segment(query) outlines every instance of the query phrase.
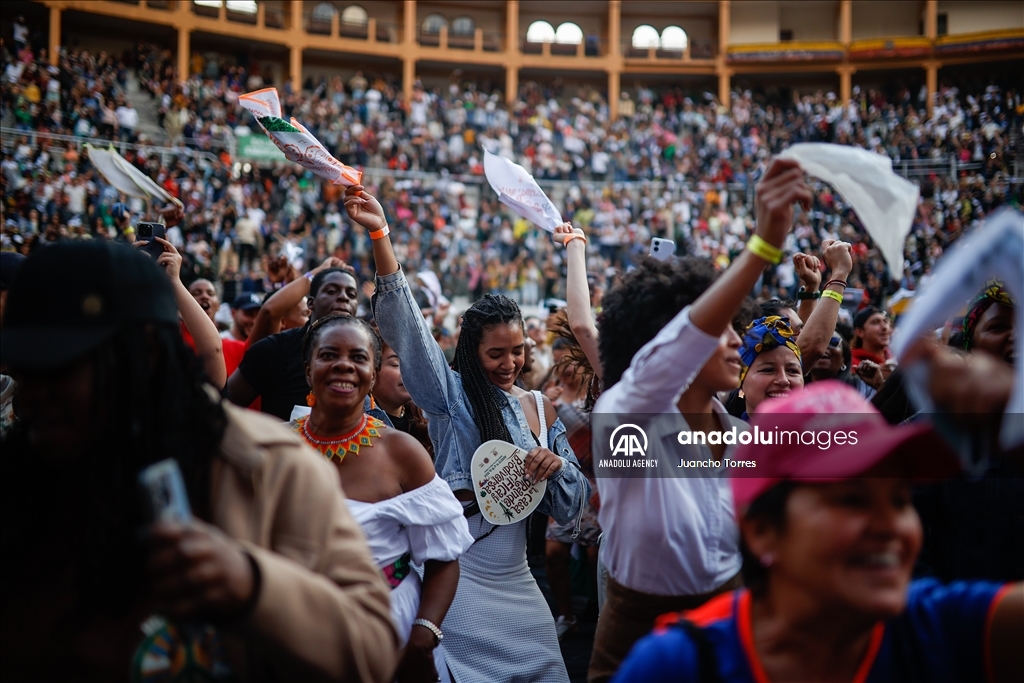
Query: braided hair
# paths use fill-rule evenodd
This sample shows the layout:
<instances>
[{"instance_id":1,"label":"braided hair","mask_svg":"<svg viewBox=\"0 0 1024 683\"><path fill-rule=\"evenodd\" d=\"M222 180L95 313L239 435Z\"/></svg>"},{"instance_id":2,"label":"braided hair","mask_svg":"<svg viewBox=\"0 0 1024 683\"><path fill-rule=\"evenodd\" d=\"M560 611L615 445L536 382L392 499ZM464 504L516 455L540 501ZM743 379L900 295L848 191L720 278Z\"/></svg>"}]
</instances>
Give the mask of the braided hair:
<instances>
[{"instance_id":1,"label":"braided hair","mask_svg":"<svg viewBox=\"0 0 1024 683\"><path fill-rule=\"evenodd\" d=\"M0 497L4 532L0 544L4 557L45 558L51 531L76 514L91 521L73 536L68 555L75 568L80 609L88 613L125 614L142 588L145 552L138 540L138 529L149 522L138 492L137 473L157 461L172 458L178 461L193 512L201 519L212 520L210 471L227 427L227 416L218 399L206 391L204 367L184 342L177 324L129 324L82 361L92 367L94 382L91 446L83 448L73 476L55 475L30 445L26 424L17 422L3 441L4 458L0 462ZM6 600L10 591L40 583L37 561L3 563L0 594Z\"/></svg>"},{"instance_id":2,"label":"braided hair","mask_svg":"<svg viewBox=\"0 0 1024 683\"><path fill-rule=\"evenodd\" d=\"M488 328L500 324L523 327L522 314L517 304L507 296L486 294L463 314L461 331L456 348L453 369L459 373L471 407L474 421L478 428L483 442L494 439L511 442L512 438L501 412L503 401L499 401L498 391L485 375L477 354L483 335Z\"/></svg>"},{"instance_id":3,"label":"braided hair","mask_svg":"<svg viewBox=\"0 0 1024 683\"><path fill-rule=\"evenodd\" d=\"M322 317L310 324L303 338L302 356L304 364L308 365L311 361L313 348L325 331L331 328L339 326L351 326L359 328L369 337L373 351L375 371L379 373L382 361L382 351L380 338L372 327L360 318L344 315L335 314Z\"/></svg>"}]
</instances>

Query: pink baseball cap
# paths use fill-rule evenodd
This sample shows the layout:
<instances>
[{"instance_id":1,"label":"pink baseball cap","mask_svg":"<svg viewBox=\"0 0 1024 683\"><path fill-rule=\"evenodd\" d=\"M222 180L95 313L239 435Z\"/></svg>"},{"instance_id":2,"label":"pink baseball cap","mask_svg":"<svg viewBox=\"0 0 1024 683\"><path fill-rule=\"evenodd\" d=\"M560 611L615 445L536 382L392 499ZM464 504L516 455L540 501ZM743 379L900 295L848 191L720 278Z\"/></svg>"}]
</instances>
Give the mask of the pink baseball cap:
<instances>
[{"instance_id":1,"label":"pink baseball cap","mask_svg":"<svg viewBox=\"0 0 1024 683\"><path fill-rule=\"evenodd\" d=\"M832 380L814 383L788 397L766 402L751 419L752 441L737 448L735 460L757 463L755 467L735 467L730 470L735 509L739 515L758 497L781 481L814 482L841 481L859 476L889 457L899 457L908 478L920 482L948 479L960 471L959 460L942 437L928 424L891 427L880 413L853 388L842 382Z\"/></svg>"}]
</instances>

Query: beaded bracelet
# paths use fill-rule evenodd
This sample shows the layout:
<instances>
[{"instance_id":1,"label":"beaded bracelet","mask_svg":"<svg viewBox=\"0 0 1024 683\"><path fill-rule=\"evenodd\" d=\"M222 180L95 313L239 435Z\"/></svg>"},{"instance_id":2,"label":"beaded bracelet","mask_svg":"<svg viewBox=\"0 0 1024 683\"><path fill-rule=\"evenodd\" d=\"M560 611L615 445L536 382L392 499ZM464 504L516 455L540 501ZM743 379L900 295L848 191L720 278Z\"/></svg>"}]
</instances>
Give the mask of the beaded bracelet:
<instances>
[{"instance_id":1,"label":"beaded bracelet","mask_svg":"<svg viewBox=\"0 0 1024 683\"><path fill-rule=\"evenodd\" d=\"M843 301L843 295L839 293L832 290L825 290L820 293L823 298L828 298L832 299L836 301L841 305Z\"/></svg>"},{"instance_id":2,"label":"beaded bracelet","mask_svg":"<svg viewBox=\"0 0 1024 683\"><path fill-rule=\"evenodd\" d=\"M369 232L370 239L374 241L381 239L386 236L390 234L389 226L385 225L382 229Z\"/></svg>"},{"instance_id":3,"label":"beaded bracelet","mask_svg":"<svg viewBox=\"0 0 1024 683\"><path fill-rule=\"evenodd\" d=\"M418 625L427 629L433 633L436 640L436 644L440 644L444 637L443 633L439 627L431 621L422 618L418 618L413 621L413 625Z\"/></svg>"},{"instance_id":4,"label":"beaded bracelet","mask_svg":"<svg viewBox=\"0 0 1024 683\"><path fill-rule=\"evenodd\" d=\"M751 237L746 246L746 249L759 258L766 261L771 264L776 265L782 262L783 253L781 249L772 245L756 234Z\"/></svg>"}]
</instances>

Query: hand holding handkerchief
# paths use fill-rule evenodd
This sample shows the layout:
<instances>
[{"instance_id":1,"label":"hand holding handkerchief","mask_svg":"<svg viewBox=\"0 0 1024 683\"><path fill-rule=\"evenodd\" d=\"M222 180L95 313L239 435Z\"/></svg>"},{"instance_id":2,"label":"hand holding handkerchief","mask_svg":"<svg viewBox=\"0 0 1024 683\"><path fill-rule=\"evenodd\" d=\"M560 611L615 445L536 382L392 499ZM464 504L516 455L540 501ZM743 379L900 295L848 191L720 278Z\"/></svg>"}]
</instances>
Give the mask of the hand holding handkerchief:
<instances>
[{"instance_id":1,"label":"hand holding handkerchief","mask_svg":"<svg viewBox=\"0 0 1024 683\"><path fill-rule=\"evenodd\" d=\"M561 215L534 179L525 169L509 160L484 150L484 167L485 175L492 188L498 195L500 201L519 215L551 233L563 221Z\"/></svg>"},{"instance_id":2,"label":"hand holding handkerchief","mask_svg":"<svg viewBox=\"0 0 1024 683\"><path fill-rule=\"evenodd\" d=\"M836 144L818 143L800 143L791 146L777 157L797 160L805 172L832 185L851 206L878 247L894 279L900 280L904 267L904 244L911 228L919 196L919 187L894 173L891 162L887 157L858 148Z\"/></svg>"},{"instance_id":3,"label":"hand holding handkerchief","mask_svg":"<svg viewBox=\"0 0 1024 683\"><path fill-rule=\"evenodd\" d=\"M348 187L360 184L362 173L356 169L346 166L330 155L324 146L293 117L289 122L283 118L277 92L275 88L268 88L239 96L239 103L253 114L260 126L267 135L289 160L300 165L334 184Z\"/></svg>"}]
</instances>

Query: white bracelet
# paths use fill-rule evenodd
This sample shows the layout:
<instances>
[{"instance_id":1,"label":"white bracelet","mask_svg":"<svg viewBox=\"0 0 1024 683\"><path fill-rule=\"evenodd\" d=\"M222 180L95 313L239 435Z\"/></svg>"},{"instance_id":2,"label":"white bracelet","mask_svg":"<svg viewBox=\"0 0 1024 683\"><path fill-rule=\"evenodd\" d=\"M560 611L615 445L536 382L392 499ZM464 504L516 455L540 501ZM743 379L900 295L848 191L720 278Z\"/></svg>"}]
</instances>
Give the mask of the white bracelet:
<instances>
[{"instance_id":1,"label":"white bracelet","mask_svg":"<svg viewBox=\"0 0 1024 683\"><path fill-rule=\"evenodd\" d=\"M419 625L431 631L435 635L438 645L443 639L443 633L439 627L428 620L420 618L418 618L413 621L413 625Z\"/></svg>"}]
</instances>

